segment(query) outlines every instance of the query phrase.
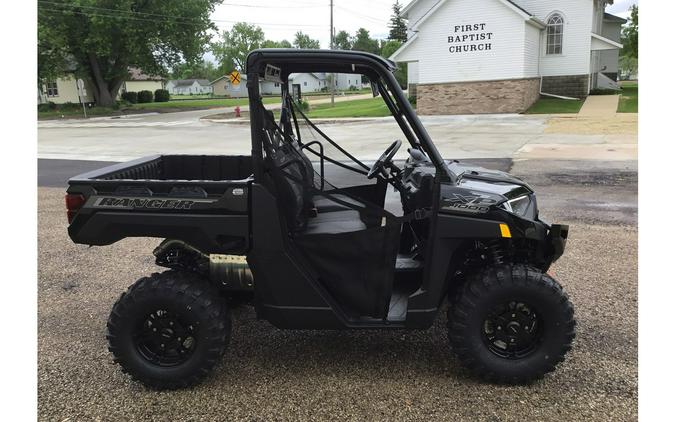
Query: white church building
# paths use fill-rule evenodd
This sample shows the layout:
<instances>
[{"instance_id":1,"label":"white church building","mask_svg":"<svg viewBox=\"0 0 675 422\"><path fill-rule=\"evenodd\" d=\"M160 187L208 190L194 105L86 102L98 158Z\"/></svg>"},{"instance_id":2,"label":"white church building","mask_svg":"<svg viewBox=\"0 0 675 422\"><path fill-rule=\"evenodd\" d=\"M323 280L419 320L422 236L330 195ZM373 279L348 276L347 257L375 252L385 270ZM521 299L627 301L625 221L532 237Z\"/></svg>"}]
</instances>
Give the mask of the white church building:
<instances>
[{"instance_id":1,"label":"white church building","mask_svg":"<svg viewBox=\"0 0 675 422\"><path fill-rule=\"evenodd\" d=\"M456 114L522 112L545 94L583 99L594 88L616 88L620 34L624 19L605 13L605 8L612 0L412 0L402 11L408 22L408 41L389 58L395 61L408 63L408 81L410 94L417 96L418 114Z\"/></svg>"}]
</instances>

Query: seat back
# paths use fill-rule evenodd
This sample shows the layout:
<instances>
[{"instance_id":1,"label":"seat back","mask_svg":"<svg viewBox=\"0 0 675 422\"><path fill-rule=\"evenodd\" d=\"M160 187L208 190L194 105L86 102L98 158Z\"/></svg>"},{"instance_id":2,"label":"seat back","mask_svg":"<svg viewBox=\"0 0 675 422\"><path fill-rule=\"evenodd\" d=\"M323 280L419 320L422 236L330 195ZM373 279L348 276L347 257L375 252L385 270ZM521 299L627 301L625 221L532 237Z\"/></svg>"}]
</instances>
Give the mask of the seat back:
<instances>
[{"instance_id":1,"label":"seat back","mask_svg":"<svg viewBox=\"0 0 675 422\"><path fill-rule=\"evenodd\" d=\"M270 171L281 203L281 207L284 212L289 230L294 231L303 229L306 225L308 212L313 206L311 198L314 185L314 171L311 162L295 141L287 139L280 133L278 127L274 122L274 114L270 111L266 111L265 129L267 138L265 142L266 156L266 165Z\"/></svg>"}]
</instances>

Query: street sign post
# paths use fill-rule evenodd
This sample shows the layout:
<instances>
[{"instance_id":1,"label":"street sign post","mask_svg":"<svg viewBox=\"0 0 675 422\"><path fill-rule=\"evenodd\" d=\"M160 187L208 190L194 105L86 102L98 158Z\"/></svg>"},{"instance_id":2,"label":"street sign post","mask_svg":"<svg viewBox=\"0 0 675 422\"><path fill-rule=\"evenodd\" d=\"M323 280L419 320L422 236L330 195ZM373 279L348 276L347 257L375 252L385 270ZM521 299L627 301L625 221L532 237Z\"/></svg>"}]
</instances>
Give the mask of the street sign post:
<instances>
[{"instance_id":1,"label":"street sign post","mask_svg":"<svg viewBox=\"0 0 675 422\"><path fill-rule=\"evenodd\" d=\"M85 102L86 98L86 90L84 82L82 79L78 79L76 83L77 86L78 96L83 108L84 117L87 118Z\"/></svg>"}]
</instances>

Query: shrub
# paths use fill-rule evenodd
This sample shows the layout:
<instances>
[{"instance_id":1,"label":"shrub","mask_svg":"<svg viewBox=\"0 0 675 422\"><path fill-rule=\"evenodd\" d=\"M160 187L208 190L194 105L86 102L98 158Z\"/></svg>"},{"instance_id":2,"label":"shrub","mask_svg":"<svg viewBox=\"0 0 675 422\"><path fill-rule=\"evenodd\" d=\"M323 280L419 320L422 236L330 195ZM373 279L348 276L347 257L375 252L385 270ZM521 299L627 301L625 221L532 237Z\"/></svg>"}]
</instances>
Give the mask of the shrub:
<instances>
[{"instance_id":1,"label":"shrub","mask_svg":"<svg viewBox=\"0 0 675 422\"><path fill-rule=\"evenodd\" d=\"M414 107L416 107L416 96L412 96L412 95L408 97L408 99L409 103Z\"/></svg>"},{"instance_id":2,"label":"shrub","mask_svg":"<svg viewBox=\"0 0 675 422\"><path fill-rule=\"evenodd\" d=\"M139 92L138 93L138 103L149 103L153 102L153 94L151 91L147 90L143 90Z\"/></svg>"},{"instance_id":3,"label":"shrub","mask_svg":"<svg viewBox=\"0 0 675 422\"><path fill-rule=\"evenodd\" d=\"M41 112L54 111L57 109L57 105L51 101L46 103L38 104L38 112Z\"/></svg>"},{"instance_id":4,"label":"shrub","mask_svg":"<svg viewBox=\"0 0 675 422\"><path fill-rule=\"evenodd\" d=\"M356 91L359 89L356 86L352 85L350 85L348 90L351 91Z\"/></svg>"},{"instance_id":5,"label":"shrub","mask_svg":"<svg viewBox=\"0 0 675 422\"><path fill-rule=\"evenodd\" d=\"M301 110L306 112L307 111L309 110L309 103L308 101L303 99L299 103Z\"/></svg>"},{"instance_id":6,"label":"shrub","mask_svg":"<svg viewBox=\"0 0 675 422\"><path fill-rule=\"evenodd\" d=\"M168 102L170 99L170 95L168 90L164 89L156 89L154 93L154 101L157 102Z\"/></svg>"},{"instance_id":7,"label":"shrub","mask_svg":"<svg viewBox=\"0 0 675 422\"><path fill-rule=\"evenodd\" d=\"M138 94L135 92L123 92L121 96L121 99L129 103L134 104L138 102Z\"/></svg>"},{"instance_id":8,"label":"shrub","mask_svg":"<svg viewBox=\"0 0 675 422\"><path fill-rule=\"evenodd\" d=\"M607 88L601 89L603 88L595 88L597 89L593 89L590 91L590 95L616 95L620 93L622 91Z\"/></svg>"},{"instance_id":9,"label":"shrub","mask_svg":"<svg viewBox=\"0 0 675 422\"><path fill-rule=\"evenodd\" d=\"M67 111L80 110L83 106L79 103L66 102L58 106L58 109L63 111Z\"/></svg>"}]
</instances>

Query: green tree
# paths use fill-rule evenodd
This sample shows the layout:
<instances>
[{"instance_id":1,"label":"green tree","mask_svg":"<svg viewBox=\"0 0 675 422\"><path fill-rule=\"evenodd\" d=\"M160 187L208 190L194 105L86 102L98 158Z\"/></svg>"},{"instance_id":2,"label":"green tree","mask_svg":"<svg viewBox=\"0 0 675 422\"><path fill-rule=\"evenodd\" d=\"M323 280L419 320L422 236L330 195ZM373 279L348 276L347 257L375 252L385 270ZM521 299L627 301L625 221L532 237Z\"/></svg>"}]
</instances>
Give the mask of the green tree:
<instances>
[{"instance_id":1,"label":"green tree","mask_svg":"<svg viewBox=\"0 0 675 422\"><path fill-rule=\"evenodd\" d=\"M397 50L399 49L403 42L396 40L392 40L384 43L382 47L381 54L383 57L388 58ZM407 63L398 63L398 67L394 73L395 76L398 82L404 90L407 86Z\"/></svg>"},{"instance_id":2,"label":"green tree","mask_svg":"<svg viewBox=\"0 0 675 422\"><path fill-rule=\"evenodd\" d=\"M638 5L633 5L630 9L631 14L628 22L622 31L621 40L623 47L621 51L621 56L632 57L636 59L638 58Z\"/></svg>"},{"instance_id":3,"label":"green tree","mask_svg":"<svg viewBox=\"0 0 675 422\"><path fill-rule=\"evenodd\" d=\"M234 24L230 31L223 31L221 35L221 40L211 43L211 50L220 64L219 69L225 72L229 72L235 69L243 70L245 67L246 58L250 51L261 48L265 39L264 33L261 28L255 25L244 22L239 22Z\"/></svg>"},{"instance_id":4,"label":"green tree","mask_svg":"<svg viewBox=\"0 0 675 422\"><path fill-rule=\"evenodd\" d=\"M262 48L292 48L292 44L289 41L285 40L279 41L269 40L265 40L262 45Z\"/></svg>"},{"instance_id":5,"label":"green tree","mask_svg":"<svg viewBox=\"0 0 675 422\"><path fill-rule=\"evenodd\" d=\"M175 79L206 79L211 81L216 79L222 75L213 63L205 60L202 60L195 63L180 63L174 66L171 73L171 77Z\"/></svg>"},{"instance_id":6,"label":"green tree","mask_svg":"<svg viewBox=\"0 0 675 422\"><path fill-rule=\"evenodd\" d=\"M209 37L208 31L216 28L208 17L221 0L164 0L160 2L143 0L54 0L50 1L38 0L38 78L49 78L62 75L69 70L75 69L77 75L87 77L93 84L93 93L98 105L105 106L113 105L121 85L129 76L129 66L141 68L145 74L165 74L167 69L182 60L190 62L202 56Z\"/></svg>"},{"instance_id":7,"label":"green tree","mask_svg":"<svg viewBox=\"0 0 675 422\"><path fill-rule=\"evenodd\" d=\"M295 38L293 44L294 47L300 49L316 49L320 48L320 43L318 40L312 39L309 35L305 34L299 31L295 34Z\"/></svg>"},{"instance_id":8,"label":"green tree","mask_svg":"<svg viewBox=\"0 0 675 422\"><path fill-rule=\"evenodd\" d=\"M334 40L334 48L344 50L351 50L353 46L353 42L351 37L347 31L341 30L335 35Z\"/></svg>"},{"instance_id":9,"label":"green tree","mask_svg":"<svg viewBox=\"0 0 675 422\"><path fill-rule=\"evenodd\" d=\"M369 31L364 28L360 28L357 32L353 40L352 50L363 51L375 54L379 54L379 44L377 40L370 38Z\"/></svg>"},{"instance_id":10,"label":"green tree","mask_svg":"<svg viewBox=\"0 0 675 422\"><path fill-rule=\"evenodd\" d=\"M401 7L398 0L396 0L392 7L393 14L392 15L388 26L390 30L388 38L390 40L395 40L403 42L407 41L407 27L406 20L402 17L401 12Z\"/></svg>"}]
</instances>

